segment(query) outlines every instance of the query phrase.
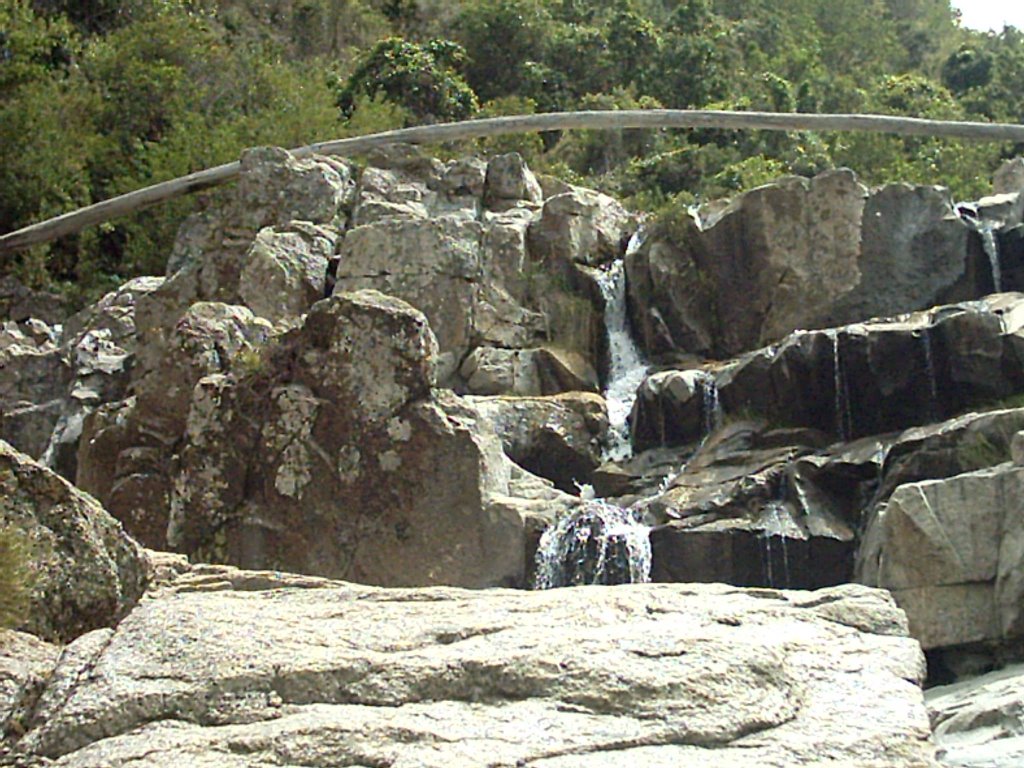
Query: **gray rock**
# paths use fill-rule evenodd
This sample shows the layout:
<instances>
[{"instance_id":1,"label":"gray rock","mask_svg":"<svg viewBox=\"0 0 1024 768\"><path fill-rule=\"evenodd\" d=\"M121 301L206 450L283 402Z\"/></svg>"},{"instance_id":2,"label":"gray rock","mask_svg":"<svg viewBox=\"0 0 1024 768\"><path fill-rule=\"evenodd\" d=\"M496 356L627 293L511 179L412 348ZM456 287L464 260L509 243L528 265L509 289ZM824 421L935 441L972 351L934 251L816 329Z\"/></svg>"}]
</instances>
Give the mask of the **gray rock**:
<instances>
[{"instance_id":1,"label":"gray rock","mask_svg":"<svg viewBox=\"0 0 1024 768\"><path fill-rule=\"evenodd\" d=\"M71 317L64 324L62 338L62 354L71 373L71 380L61 407L60 417L55 424L40 458L43 463L73 482L77 473L77 453L85 419L100 405L121 400L126 396L134 363L138 340L135 319L135 309L139 299L159 289L164 284L164 277L140 277L129 281Z\"/></svg>"},{"instance_id":2,"label":"gray rock","mask_svg":"<svg viewBox=\"0 0 1024 768\"><path fill-rule=\"evenodd\" d=\"M795 765L818 762L825 753L836 764L933 768L928 722L919 686L924 669L919 648L905 636L903 618L884 594L853 586L811 593L749 592L719 585L598 587L539 592L432 590L387 591L307 578L198 567L134 611L112 634L84 637L67 651L38 707L38 726L17 744L18 754L54 757L62 768L193 765L250 766L280 764L430 766L471 765L534 766L633 765Z\"/></svg>"},{"instance_id":3,"label":"gray rock","mask_svg":"<svg viewBox=\"0 0 1024 768\"><path fill-rule=\"evenodd\" d=\"M647 351L653 355L684 352L723 357L778 341L794 330L821 328L922 309L944 302L973 299L987 292L991 284L987 257L978 249L968 248L971 228L955 214L948 191L940 188L894 184L869 192L848 169L826 172L812 179L788 178L748 192L709 218L686 217L655 231L628 261L634 324Z\"/></svg>"},{"instance_id":4,"label":"gray rock","mask_svg":"<svg viewBox=\"0 0 1024 768\"><path fill-rule=\"evenodd\" d=\"M22 629L47 640L65 642L93 629L112 625L122 618L139 599L147 582L147 560L140 546L124 533L120 524L104 511L96 500L4 443L0 441L0 523L15 526L24 532L32 547L32 588L29 615Z\"/></svg>"},{"instance_id":5,"label":"gray rock","mask_svg":"<svg viewBox=\"0 0 1024 768\"><path fill-rule=\"evenodd\" d=\"M27 729L32 712L45 684L57 664L60 649L56 646L25 633L0 628L0 761L4 756L3 744L21 737Z\"/></svg>"},{"instance_id":6,"label":"gray rock","mask_svg":"<svg viewBox=\"0 0 1024 768\"><path fill-rule=\"evenodd\" d=\"M1019 664L954 684L934 687L924 693L932 725L939 763L952 768L1015 768L1024 763L1024 665Z\"/></svg>"},{"instance_id":7,"label":"gray rock","mask_svg":"<svg viewBox=\"0 0 1024 768\"><path fill-rule=\"evenodd\" d=\"M478 395L512 395L530 397L576 391L596 392L598 388L597 373L585 357L579 354L556 348L512 349L479 346L467 356L459 370L469 392Z\"/></svg>"},{"instance_id":8,"label":"gray rock","mask_svg":"<svg viewBox=\"0 0 1024 768\"><path fill-rule=\"evenodd\" d=\"M596 265L607 262L622 254L625 241L636 228L635 217L630 214L615 200L598 192L581 188L573 188L571 192L552 196L545 201L539 218L531 225L529 235L530 248L535 257L554 262L562 261Z\"/></svg>"},{"instance_id":9,"label":"gray rock","mask_svg":"<svg viewBox=\"0 0 1024 768\"><path fill-rule=\"evenodd\" d=\"M296 319L324 296L329 261L332 257L339 235L336 230L303 222L293 222L283 229L265 228L258 233L247 253L239 279L239 295L245 305L257 315L276 323L290 319Z\"/></svg>"},{"instance_id":10,"label":"gray rock","mask_svg":"<svg viewBox=\"0 0 1024 768\"><path fill-rule=\"evenodd\" d=\"M319 574L384 585L453 584L476 587L525 582L529 500L519 509L511 483L511 465L482 415L452 393L432 392L435 342L424 315L402 301L370 290L336 295L315 304L302 325L277 341L260 370L202 378L195 387L174 481L168 536L171 545L195 558ZM548 501L553 510L565 505Z\"/></svg>"},{"instance_id":11,"label":"gray rock","mask_svg":"<svg viewBox=\"0 0 1024 768\"><path fill-rule=\"evenodd\" d=\"M926 649L989 640L1001 640L1024 637L1024 523L1017 504L1024 495L1024 469L1006 464L945 479L901 484L869 522L859 554L856 577L861 583L890 589L898 603L907 613L912 633Z\"/></svg>"},{"instance_id":12,"label":"gray rock","mask_svg":"<svg viewBox=\"0 0 1024 768\"><path fill-rule=\"evenodd\" d=\"M426 221L391 219L357 227L348 232L343 243L336 277L335 294L371 288L407 301L425 314L437 339L441 356L439 363L439 378L442 382L451 375L474 341L474 306L481 275L480 239L481 231L479 223L445 218Z\"/></svg>"},{"instance_id":13,"label":"gray rock","mask_svg":"<svg viewBox=\"0 0 1024 768\"><path fill-rule=\"evenodd\" d=\"M974 302L936 307L926 312L874 320L840 328L790 334L778 344L751 352L712 371L701 369L655 372L640 389L630 424L635 448L682 444L700 439L703 428L704 389L713 385L725 414L756 415L781 426L813 428L845 440L889 432L947 419L970 408L1007 398L1024 386L1024 297L1020 294L1002 294Z\"/></svg>"},{"instance_id":14,"label":"gray rock","mask_svg":"<svg viewBox=\"0 0 1024 768\"><path fill-rule=\"evenodd\" d=\"M594 393L573 392L547 397L475 397L467 398L479 412L493 424L507 456L529 472L552 481L558 488L569 493L576 493L579 485L590 483L592 473L601 464L602 446L607 437L608 425L607 409L603 398Z\"/></svg>"},{"instance_id":15,"label":"gray rock","mask_svg":"<svg viewBox=\"0 0 1024 768\"><path fill-rule=\"evenodd\" d=\"M25 285L12 275L0 276L0 321L10 320L16 322L20 322L33 318L40 320L48 324L53 325L61 323L68 314L65 297L55 293L34 290Z\"/></svg>"},{"instance_id":16,"label":"gray rock","mask_svg":"<svg viewBox=\"0 0 1024 768\"><path fill-rule=\"evenodd\" d=\"M27 323L16 323L8 321L0 328L0 437L31 456L38 458L43 454L62 410L63 403L72 374L56 342L56 333L39 335L34 333Z\"/></svg>"},{"instance_id":17,"label":"gray rock","mask_svg":"<svg viewBox=\"0 0 1024 768\"><path fill-rule=\"evenodd\" d=\"M513 152L495 157L488 162L484 191L484 200L488 207L495 210L502 210L522 202L539 203L543 200L543 192L536 178L518 153Z\"/></svg>"},{"instance_id":18,"label":"gray rock","mask_svg":"<svg viewBox=\"0 0 1024 768\"><path fill-rule=\"evenodd\" d=\"M196 383L204 376L235 370L259 369L262 360L260 350L270 338L273 329L267 320L254 316L248 308L211 302L197 302L169 329L161 330L159 347L153 335L148 340L153 346L139 352L144 361L134 383L134 397L106 406L84 417L75 483L93 495L144 545L159 549L167 547L168 506L175 453L183 435Z\"/></svg>"},{"instance_id":19,"label":"gray rock","mask_svg":"<svg viewBox=\"0 0 1024 768\"><path fill-rule=\"evenodd\" d=\"M994 194L1014 193L1024 191L1024 157L1016 157L1004 162L994 174L993 185Z\"/></svg>"}]
</instances>

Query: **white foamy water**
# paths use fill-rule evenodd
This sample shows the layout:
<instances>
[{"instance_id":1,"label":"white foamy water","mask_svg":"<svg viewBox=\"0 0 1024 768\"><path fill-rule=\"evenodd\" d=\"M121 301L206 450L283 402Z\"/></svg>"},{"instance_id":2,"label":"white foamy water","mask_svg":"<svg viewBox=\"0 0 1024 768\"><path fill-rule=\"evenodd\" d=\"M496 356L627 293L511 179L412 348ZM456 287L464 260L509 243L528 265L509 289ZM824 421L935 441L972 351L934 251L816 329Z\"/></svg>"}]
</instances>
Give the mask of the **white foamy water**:
<instances>
[{"instance_id":1,"label":"white foamy water","mask_svg":"<svg viewBox=\"0 0 1024 768\"><path fill-rule=\"evenodd\" d=\"M541 589L594 584L644 583L650 581L651 549L648 527L640 522L637 513L600 500L586 502L582 508L564 517L545 531L541 538L536 557L536 588Z\"/></svg>"},{"instance_id":2,"label":"white foamy water","mask_svg":"<svg viewBox=\"0 0 1024 768\"><path fill-rule=\"evenodd\" d=\"M975 203L961 203L956 206L956 211L962 221L979 234L983 249L988 259L995 293L1002 292L1001 267L998 247L997 232L1004 225L1003 221L983 218Z\"/></svg>"},{"instance_id":3,"label":"white foamy water","mask_svg":"<svg viewBox=\"0 0 1024 768\"><path fill-rule=\"evenodd\" d=\"M605 458L615 460L627 458L630 454L628 420L638 389L649 369L638 347L630 334L626 308L626 284L624 260L617 260L600 276L600 286L605 302L605 322L610 360L608 382L604 394L607 404L610 425L609 434L610 439ZM642 230L638 230L631 238L627 250L627 255L635 251L643 242Z\"/></svg>"}]
</instances>

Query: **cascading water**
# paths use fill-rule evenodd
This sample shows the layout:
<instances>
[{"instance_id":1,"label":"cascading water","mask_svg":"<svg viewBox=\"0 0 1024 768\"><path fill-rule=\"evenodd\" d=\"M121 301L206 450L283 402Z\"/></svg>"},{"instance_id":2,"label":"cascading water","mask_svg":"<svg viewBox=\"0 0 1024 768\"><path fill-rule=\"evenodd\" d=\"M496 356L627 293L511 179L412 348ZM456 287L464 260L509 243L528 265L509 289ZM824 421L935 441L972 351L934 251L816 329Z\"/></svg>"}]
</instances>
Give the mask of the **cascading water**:
<instances>
[{"instance_id":1,"label":"cascading water","mask_svg":"<svg viewBox=\"0 0 1024 768\"><path fill-rule=\"evenodd\" d=\"M535 588L542 589L589 584L641 583L649 581L651 564L650 529L640 520L640 514L599 499L587 499L581 507L546 530L541 538L536 556ZM626 309L626 288L624 260L618 260L600 275L599 282L605 304L604 313L609 353L609 372L605 395L609 418L609 443L605 453L605 460L621 460L631 455L628 421L637 390L649 370L629 331ZM626 253L630 254L642 244L643 236L639 230L630 240Z\"/></svg>"},{"instance_id":2,"label":"cascading water","mask_svg":"<svg viewBox=\"0 0 1024 768\"><path fill-rule=\"evenodd\" d=\"M764 567L767 587L788 587L791 582L787 543L788 526L794 526L785 502L787 484L785 475L782 475L775 497L763 507L760 520L761 534L764 544ZM775 571L776 557L773 551L773 542L777 538L781 551L782 578L780 582Z\"/></svg>"},{"instance_id":3,"label":"cascading water","mask_svg":"<svg viewBox=\"0 0 1024 768\"><path fill-rule=\"evenodd\" d=\"M702 376L697 381L698 389L701 395L702 419L702 441L706 440L715 429L720 425L723 415L720 401L717 381L712 373L703 372Z\"/></svg>"},{"instance_id":4,"label":"cascading water","mask_svg":"<svg viewBox=\"0 0 1024 768\"><path fill-rule=\"evenodd\" d=\"M607 384L604 394L607 404L609 419L609 444L605 454L605 459L620 460L630 455L628 420L638 388L647 374L648 368L630 333L626 309L626 286L624 260L618 260L606 271L601 273L599 284L605 303L604 315L609 353L609 372ZM627 247L627 255L639 248L643 240L642 230L638 230L631 238Z\"/></svg>"},{"instance_id":5,"label":"cascading water","mask_svg":"<svg viewBox=\"0 0 1024 768\"><path fill-rule=\"evenodd\" d=\"M956 211L960 218L980 236L983 249L989 261L992 280L995 294L1002 292L1001 264L998 247L997 232L1003 226L1004 222L997 220L987 219L983 217L974 203L961 203L956 206Z\"/></svg>"},{"instance_id":6,"label":"cascading water","mask_svg":"<svg viewBox=\"0 0 1024 768\"><path fill-rule=\"evenodd\" d=\"M580 510L563 518L545 531L541 538L536 561L536 585L538 589L595 584L641 583L650 580L651 550L648 528L640 523L633 512L601 500L587 501Z\"/></svg>"}]
</instances>

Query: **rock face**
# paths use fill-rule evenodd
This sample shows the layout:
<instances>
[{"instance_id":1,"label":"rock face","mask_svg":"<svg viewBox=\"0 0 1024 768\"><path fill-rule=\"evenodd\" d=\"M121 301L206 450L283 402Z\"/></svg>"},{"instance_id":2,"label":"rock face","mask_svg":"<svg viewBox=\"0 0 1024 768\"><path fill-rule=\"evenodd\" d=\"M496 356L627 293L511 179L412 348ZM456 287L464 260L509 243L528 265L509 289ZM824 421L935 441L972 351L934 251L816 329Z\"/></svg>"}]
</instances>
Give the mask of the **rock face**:
<instances>
[{"instance_id":1,"label":"rock face","mask_svg":"<svg viewBox=\"0 0 1024 768\"><path fill-rule=\"evenodd\" d=\"M13 749L25 759L45 755L64 768L182 765L343 764L409 766L488 765L544 766L761 764L792 765L818 761L824 752L836 763L881 766L935 766L919 683L924 669L918 646L906 637L902 616L882 593L852 586L812 593L748 592L721 585L599 587L547 592L428 590L386 591L320 580L206 567L196 569L139 606L117 629L94 632L68 647L37 707L32 729Z\"/></svg>"},{"instance_id":2,"label":"rock face","mask_svg":"<svg viewBox=\"0 0 1024 768\"><path fill-rule=\"evenodd\" d=\"M1024 492L1024 470L1009 464L945 479L900 485L869 524L858 562L858 581L890 589L899 604L907 611L914 635L926 649L989 640L1001 640L1024 635L1024 521L1016 505Z\"/></svg>"},{"instance_id":3,"label":"rock face","mask_svg":"<svg viewBox=\"0 0 1024 768\"><path fill-rule=\"evenodd\" d=\"M247 308L214 302L198 302L190 306L167 332L158 358L153 349L146 353L149 368L137 373L133 397L104 406L85 418L76 474L77 485L97 497L110 512L125 525L129 533L145 545L157 549L167 548L168 507L175 468L175 458L184 432L195 385L202 377L254 365L259 359L258 350L272 334L269 322L252 314Z\"/></svg>"},{"instance_id":4,"label":"rock face","mask_svg":"<svg viewBox=\"0 0 1024 768\"><path fill-rule=\"evenodd\" d=\"M1014 768L1024 762L1024 666L1017 664L964 682L931 688L925 695L940 762L952 768Z\"/></svg>"},{"instance_id":5,"label":"rock face","mask_svg":"<svg viewBox=\"0 0 1024 768\"><path fill-rule=\"evenodd\" d=\"M793 333L778 344L752 352L713 370L669 370L650 376L640 388L632 417L633 445L638 449L691 442L700 438L705 422L703 415L712 396L726 414L755 414L781 426L813 428L845 440L893 431L946 419L971 407L1004 399L1024 387L1024 334L1024 298L1019 294L1001 294L973 302L937 307L927 312L818 331Z\"/></svg>"},{"instance_id":6,"label":"rock face","mask_svg":"<svg viewBox=\"0 0 1024 768\"><path fill-rule=\"evenodd\" d=\"M23 735L36 702L57 663L60 652L58 647L28 634L9 630L0 630L0 759L4 758L4 745L15 740Z\"/></svg>"},{"instance_id":7,"label":"rock face","mask_svg":"<svg viewBox=\"0 0 1024 768\"><path fill-rule=\"evenodd\" d=\"M61 478L0 441L0 523L14 526L24 533L32 548L32 588L28 618L22 629L48 640L65 642L93 629L112 625L125 615L141 596L147 581L147 560L141 548L125 534L119 523L108 515L93 498L75 488Z\"/></svg>"},{"instance_id":8,"label":"rock face","mask_svg":"<svg viewBox=\"0 0 1024 768\"><path fill-rule=\"evenodd\" d=\"M275 342L255 369L240 375L211 374L197 381L171 496L168 540L172 547L199 558L325 575L384 585L451 584L476 587L523 583L526 565L526 522L510 499L511 465L485 420L466 402L449 393L432 391L436 343L423 314L403 302L371 290L333 296L314 305L302 326Z\"/></svg>"},{"instance_id":9,"label":"rock face","mask_svg":"<svg viewBox=\"0 0 1024 768\"><path fill-rule=\"evenodd\" d=\"M182 505L182 472L197 472L194 422L227 390L263 365L263 350L301 326L318 299L373 289L407 301L424 314L438 344L430 363L436 383L470 394L536 396L597 389L606 354L599 316L603 307L592 269L622 252L634 219L609 198L567 185L558 190L559 201L544 207L542 189L518 156L442 163L411 151L376 152L364 172L328 158L296 158L283 151L266 148L245 154L239 184L221 207L198 214L183 224L168 269L168 278L134 297L131 333L119 336L132 351L130 374L92 400L88 409L69 409L62 388L54 397L39 432L39 442L60 432L59 466L124 523L133 536L148 547L192 546L167 535L172 503ZM586 439L572 437L572 469L560 469L555 479L564 487L596 466L602 422L588 420ZM237 510L239 499L221 501L247 520L260 517ZM333 564L318 572L336 575L349 572ZM288 409L304 398L290 389ZM48 399L32 396L33 414ZM214 375L233 377L227 383L203 380ZM535 484L529 495L553 496ZM571 242L564 249L557 244L562 232ZM564 433L584 434L574 424ZM506 497L501 480L495 493Z\"/></svg>"},{"instance_id":10,"label":"rock face","mask_svg":"<svg viewBox=\"0 0 1024 768\"><path fill-rule=\"evenodd\" d=\"M991 285L985 255L968 249L969 226L957 217L946 189L894 184L869 193L849 170L837 170L810 179L790 178L745 193L722 212L707 218L681 218L674 226L656 233L627 261L634 321L645 350L654 355L681 351L723 357L775 342L798 328L819 328L921 309L943 302L974 298Z\"/></svg>"},{"instance_id":11,"label":"rock face","mask_svg":"<svg viewBox=\"0 0 1024 768\"><path fill-rule=\"evenodd\" d=\"M42 456L63 407L63 401L71 374L62 356L51 327L40 321L31 320L19 324L9 320L0 329L0 438L9 441L19 449L35 457Z\"/></svg>"}]
</instances>

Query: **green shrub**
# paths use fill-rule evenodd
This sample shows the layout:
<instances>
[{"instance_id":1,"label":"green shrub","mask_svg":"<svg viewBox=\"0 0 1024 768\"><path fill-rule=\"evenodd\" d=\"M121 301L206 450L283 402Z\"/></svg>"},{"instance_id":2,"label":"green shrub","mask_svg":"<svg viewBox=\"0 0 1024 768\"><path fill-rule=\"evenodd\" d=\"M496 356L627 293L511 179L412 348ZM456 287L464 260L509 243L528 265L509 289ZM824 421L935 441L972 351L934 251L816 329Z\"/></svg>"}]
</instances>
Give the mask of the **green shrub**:
<instances>
[{"instance_id":1,"label":"green shrub","mask_svg":"<svg viewBox=\"0 0 1024 768\"><path fill-rule=\"evenodd\" d=\"M967 471L991 467L1007 461L1010 457L1006 446L1000 447L994 443L985 434L979 433L966 440L957 447L957 458L962 468Z\"/></svg>"},{"instance_id":2,"label":"green shrub","mask_svg":"<svg viewBox=\"0 0 1024 768\"><path fill-rule=\"evenodd\" d=\"M0 524L0 628L15 628L23 622L28 612L30 592L30 549L24 533L15 527Z\"/></svg>"}]
</instances>

